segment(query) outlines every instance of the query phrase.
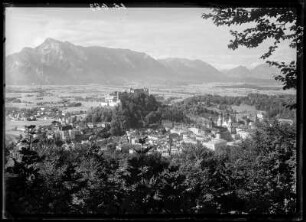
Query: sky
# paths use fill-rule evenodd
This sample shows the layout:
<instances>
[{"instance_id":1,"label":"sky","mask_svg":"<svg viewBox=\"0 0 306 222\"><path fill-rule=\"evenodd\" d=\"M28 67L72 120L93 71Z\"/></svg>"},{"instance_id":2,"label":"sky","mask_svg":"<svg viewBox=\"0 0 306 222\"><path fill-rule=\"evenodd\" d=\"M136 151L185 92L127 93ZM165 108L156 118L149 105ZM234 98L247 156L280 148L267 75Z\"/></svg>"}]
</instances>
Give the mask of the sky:
<instances>
[{"instance_id":1,"label":"sky","mask_svg":"<svg viewBox=\"0 0 306 222\"><path fill-rule=\"evenodd\" d=\"M220 70L233 68L241 65L252 68L265 62L259 57L267 51L272 41L268 40L256 48L250 49L242 47L236 50L232 50L227 47L229 41L233 38L230 34L230 29L235 30L242 30L247 26L226 27L216 27L211 20L205 20L201 18L202 13L209 12L210 8L125 8L117 9L113 8L97 10L93 11L91 7L77 8L46 8L30 7L26 8L18 7L8 7L5 12L5 34L6 40L5 45L6 55L21 51L25 47L36 47L44 42L45 38L53 38L62 41L67 41L77 45L86 46L100 46L114 48L123 48L146 53L156 59L174 57L192 59L199 59L212 65ZM284 61L290 61L295 59L296 55L296 51L288 47L288 42L281 42L281 45L270 59L274 59Z\"/></svg>"}]
</instances>

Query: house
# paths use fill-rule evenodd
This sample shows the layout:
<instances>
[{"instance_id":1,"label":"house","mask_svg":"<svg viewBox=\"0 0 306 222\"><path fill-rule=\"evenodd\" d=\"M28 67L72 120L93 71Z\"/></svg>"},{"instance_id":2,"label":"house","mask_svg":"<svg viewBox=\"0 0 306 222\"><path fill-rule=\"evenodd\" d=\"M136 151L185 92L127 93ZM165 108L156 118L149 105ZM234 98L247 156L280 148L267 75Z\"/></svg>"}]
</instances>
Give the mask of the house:
<instances>
[{"instance_id":1,"label":"house","mask_svg":"<svg viewBox=\"0 0 306 222\"><path fill-rule=\"evenodd\" d=\"M169 157L169 152L167 151L163 151L161 155L164 157Z\"/></svg>"},{"instance_id":2,"label":"house","mask_svg":"<svg viewBox=\"0 0 306 222\"><path fill-rule=\"evenodd\" d=\"M193 127L187 129L197 135L199 135L200 129Z\"/></svg>"},{"instance_id":3,"label":"house","mask_svg":"<svg viewBox=\"0 0 306 222\"><path fill-rule=\"evenodd\" d=\"M222 139L213 139L207 142L203 142L202 145L210 149L215 151L217 149L224 147L226 147L227 143L227 141Z\"/></svg>"},{"instance_id":4,"label":"house","mask_svg":"<svg viewBox=\"0 0 306 222\"><path fill-rule=\"evenodd\" d=\"M196 140L189 137L185 137L185 139L183 136L183 142L187 143L196 144L197 144L197 141Z\"/></svg>"},{"instance_id":5,"label":"house","mask_svg":"<svg viewBox=\"0 0 306 222\"><path fill-rule=\"evenodd\" d=\"M150 95L150 89L146 88L140 89L136 89L130 88L128 92L131 93L145 93L149 95Z\"/></svg>"},{"instance_id":6,"label":"house","mask_svg":"<svg viewBox=\"0 0 306 222\"><path fill-rule=\"evenodd\" d=\"M293 125L293 120L289 119L284 119L280 118L279 120L278 118L278 122L281 124L286 124Z\"/></svg>"},{"instance_id":7,"label":"house","mask_svg":"<svg viewBox=\"0 0 306 222\"><path fill-rule=\"evenodd\" d=\"M87 123L88 128L93 128L94 126L94 124L92 123Z\"/></svg>"},{"instance_id":8,"label":"house","mask_svg":"<svg viewBox=\"0 0 306 222\"><path fill-rule=\"evenodd\" d=\"M265 111L258 111L257 115L256 113L256 117L259 121L263 121L265 117L266 113Z\"/></svg>"},{"instance_id":9,"label":"house","mask_svg":"<svg viewBox=\"0 0 306 222\"><path fill-rule=\"evenodd\" d=\"M249 137L250 137L250 133L247 131L241 129L237 129L237 135L240 137L238 138L245 139Z\"/></svg>"},{"instance_id":10,"label":"house","mask_svg":"<svg viewBox=\"0 0 306 222\"><path fill-rule=\"evenodd\" d=\"M234 140L236 141L227 142L227 146L236 146L240 144L241 144L241 140Z\"/></svg>"},{"instance_id":11,"label":"house","mask_svg":"<svg viewBox=\"0 0 306 222\"><path fill-rule=\"evenodd\" d=\"M171 154L177 154L181 153L180 149L177 147L172 147L171 150Z\"/></svg>"},{"instance_id":12,"label":"house","mask_svg":"<svg viewBox=\"0 0 306 222\"><path fill-rule=\"evenodd\" d=\"M104 106L108 106L112 107L116 106L120 104L119 93L120 92L116 92L116 95L115 96L110 94L106 95L104 99L104 102L102 102L99 104L103 107Z\"/></svg>"},{"instance_id":13,"label":"house","mask_svg":"<svg viewBox=\"0 0 306 222\"><path fill-rule=\"evenodd\" d=\"M54 131L54 139L56 140L60 140L61 139L61 135L60 131Z\"/></svg>"},{"instance_id":14,"label":"house","mask_svg":"<svg viewBox=\"0 0 306 222\"><path fill-rule=\"evenodd\" d=\"M18 131L20 131L24 132L25 131L25 127L24 126L22 127L17 127L16 130Z\"/></svg>"},{"instance_id":15,"label":"house","mask_svg":"<svg viewBox=\"0 0 306 222\"><path fill-rule=\"evenodd\" d=\"M59 131L60 138L61 140L65 140L66 139L64 131Z\"/></svg>"},{"instance_id":16,"label":"house","mask_svg":"<svg viewBox=\"0 0 306 222\"><path fill-rule=\"evenodd\" d=\"M122 147L120 144L118 145L116 145L116 150L117 150L121 151Z\"/></svg>"},{"instance_id":17,"label":"house","mask_svg":"<svg viewBox=\"0 0 306 222\"><path fill-rule=\"evenodd\" d=\"M96 126L99 127L103 127L104 128L106 126L105 123L99 122L101 123L97 123Z\"/></svg>"}]
</instances>

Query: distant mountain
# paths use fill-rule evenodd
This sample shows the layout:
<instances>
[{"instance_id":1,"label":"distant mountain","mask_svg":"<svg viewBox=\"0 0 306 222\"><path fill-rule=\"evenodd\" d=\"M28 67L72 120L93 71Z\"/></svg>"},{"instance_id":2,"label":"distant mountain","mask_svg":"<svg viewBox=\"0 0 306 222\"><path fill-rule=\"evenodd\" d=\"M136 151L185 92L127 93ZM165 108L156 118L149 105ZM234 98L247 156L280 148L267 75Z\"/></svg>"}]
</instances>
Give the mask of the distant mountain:
<instances>
[{"instance_id":1,"label":"distant mountain","mask_svg":"<svg viewBox=\"0 0 306 222\"><path fill-rule=\"evenodd\" d=\"M247 77L251 76L251 73L249 69L248 69L244 66L237 66L239 67L235 67L235 68L223 71L228 77L236 79L245 78L247 75Z\"/></svg>"},{"instance_id":2,"label":"distant mountain","mask_svg":"<svg viewBox=\"0 0 306 222\"><path fill-rule=\"evenodd\" d=\"M144 53L135 52L127 49L114 49L102 47L87 47L77 46L67 42L61 42L50 38L36 48L24 48L21 52L10 55L6 58L6 82L9 84L74 84L100 83L116 83L140 79L144 81L149 80L163 80L164 76L170 71L161 64L151 57Z\"/></svg>"},{"instance_id":3,"label":"distant mountain","mask_svg":"<svg viewBox=\"0 0 306 222\"><path fill-rule=\"evenodd\" d=\"M261 64L253 68L251 71L252 76L261 79L266 79L273 78L274 80L273 76L281 74L280 73L280 72L277 68L270 66L269 65L265 63L266 64Z\"/></svg>"},{"instance_id":4,"label":"distant mountain","mask_svg":"<svg viewBox=\"0 0 306 222\"><path fill-rule=\"evenodd\" d=\"M252 69L248 69L247 67L243 66L239 66L231 69L225 70L223 70L224 75L225 74L230 78L240 81L248 83L252 83L271 82L275 82L274 77L274 76L279 74L279 70L276 68L272 67L267 64L261 64L259 65L258 65Z\"/></svg>"},{"instance_id":5,"label":"distant mountain","mask_svg":"<svg viewBox=\"0 0 306 222\"><path fill-rule=\"evenodd\" d=\"M168 68L174 73L176 73L177 77L185 81L189 81L193 80L196 82L222 82L227 80L225 75L219 71L211 65L200 60L192 60L180 58L166 58L168 59L163 59L157 60L160 62Z\"/></svg>"},{"instance_id":6,"label":"distant mountain","mask_svg":"<svg viewBox=\"0 0 306 222\"><path fill-rule=\"evenodd\" d=\"M92 83L101 84L125 84L135 82L147 84L154 83L165 83L170 84L216 82L223 82L244 78L247 71L241 67L236 70L229 70L228 72L222 73L212 66L200 60L193 60L178 58L173 58L156 60L147 54L126 49L120 49L101 47L97 46L87 47L78 46L70 43L48 38L40 45L34 48L25 47L20 52L6 56L5 71L5 80L6 84L22 84L26 85L31 84L88 84ZM255 70L257 74L254 76L262 77L266 71L265 66L261 66Z\"/></svg>"}]
</instances>

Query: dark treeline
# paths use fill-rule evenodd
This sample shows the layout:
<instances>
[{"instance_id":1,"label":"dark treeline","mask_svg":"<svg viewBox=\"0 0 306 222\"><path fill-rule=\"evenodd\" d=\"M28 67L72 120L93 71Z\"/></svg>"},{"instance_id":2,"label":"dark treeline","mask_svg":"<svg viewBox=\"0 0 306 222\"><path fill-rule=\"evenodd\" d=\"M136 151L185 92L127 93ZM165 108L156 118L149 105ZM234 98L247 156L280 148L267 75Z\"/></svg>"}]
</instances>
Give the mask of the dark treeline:
<instances>
[{"instance_id":1,"label":"dark treeline","mask_svg":"<svg viewBox=\"0 0 306 222\"><path fill-rule=\"evenodd\" d=\"M208 107L212 106L216 106L221 109L226 109L230 106L234 105L238 106L244 104L248 105L253 106L258 110L267 111L267 118L272 118L276 117L285 118L295 119L296 114L296 110L290 110L287 106L292 104L296 102L296 95L277 95L255 94L253 93L246 96L227 96L211 95L197 96L188 98L183 101L178 103L179 106L183 106L186 109L191 109L197 106L201 107L204 103L204 106ZM217 114L213 111L209 111L213 114Z\"/></svg>"},{"instance_id":2,"label":"dark treeline","mask_svg":"<svg viewBox=\"0 0 306 222\"><path fill-rule=\"evenodd\" d=\"M296 208L295 202L296 198L295 149L296 134L294 126L280 125L276 122L271 125L264 123L260 124L252 137L244 141L239 146L213 151L199 145L184 144L182 153L167 159L163 157L158 153L136 153L131 155L107 145L107 151L101 151L100 147L93 142L89 144L80 144L71 149L67 149L44 138L34 140L29 137L33 134L34 127L29 127L27 135L20 139L19 150L16 144L12 144L5 147L5 208L6 216L10 218L17 218L23 215L57 215L64 214L68 215L123 214L271 214L279 215L294 213Z\"/></svg>"},{"instance_id":3,"label":"dark treeline","mask_svg":"<svg viewBox=\"0 0 306 222\"><path fill-rule=\"evenodd\" d=\"M6 99L5 97L5 102L10 103L10 102L13 103L21 103L22 102L20 98L14 97L7 97Z\"/></svg>"}]
</instances>

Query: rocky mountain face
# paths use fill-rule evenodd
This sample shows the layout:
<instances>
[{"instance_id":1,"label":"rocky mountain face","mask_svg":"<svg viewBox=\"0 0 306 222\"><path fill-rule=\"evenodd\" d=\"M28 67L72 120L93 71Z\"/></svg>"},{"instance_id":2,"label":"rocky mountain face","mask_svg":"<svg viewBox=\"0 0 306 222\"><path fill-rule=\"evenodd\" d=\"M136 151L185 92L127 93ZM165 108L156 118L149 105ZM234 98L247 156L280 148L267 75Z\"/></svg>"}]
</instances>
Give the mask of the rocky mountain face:
<instances>
[{"instance_id":1,"label":"rocky mountain face","mask_svg":"<svg viewBox=\"0 0 306 222\"><path fill-rule=\"evenodd\" d=\"M176 58L157 60L146 54L126 49L118 49L94 46L92 47L84 47L75 45L68 42L63 42L49 38L40 45L35 48L24 47L19 53L10 54L6 57L5 70L5 80L6 84L20 84L24 85L33 84L89 84L93 83L98 84L125 84L133 82L154 83L171 83L175 84L188 83L219 82L229 81L232 79L238 79L247 72L246 69L231 70L227 72L222 73L212 66L200 60L192 60ZM266 71L266 67L258 67L255 71L264 77L262 73Z\"/></svg>"}]
</instances>

